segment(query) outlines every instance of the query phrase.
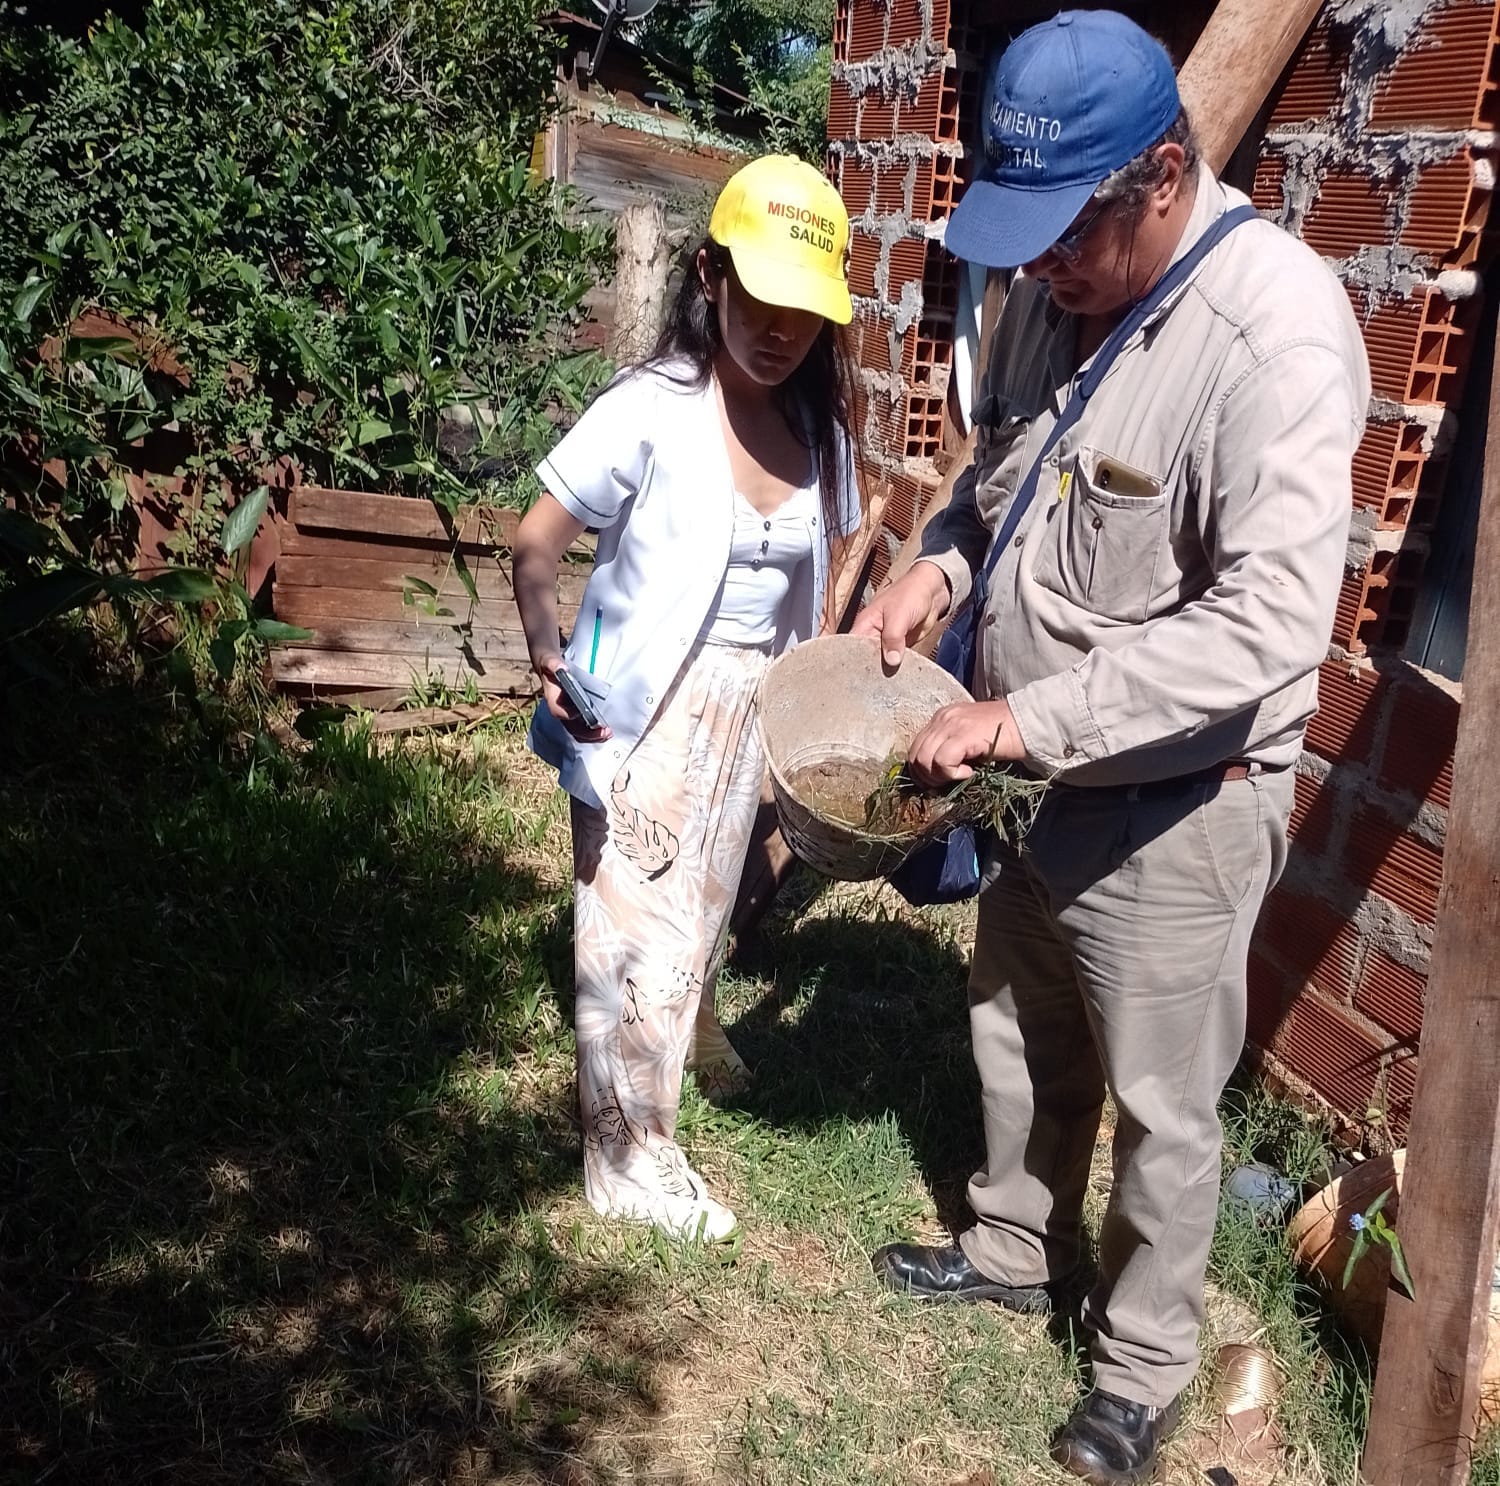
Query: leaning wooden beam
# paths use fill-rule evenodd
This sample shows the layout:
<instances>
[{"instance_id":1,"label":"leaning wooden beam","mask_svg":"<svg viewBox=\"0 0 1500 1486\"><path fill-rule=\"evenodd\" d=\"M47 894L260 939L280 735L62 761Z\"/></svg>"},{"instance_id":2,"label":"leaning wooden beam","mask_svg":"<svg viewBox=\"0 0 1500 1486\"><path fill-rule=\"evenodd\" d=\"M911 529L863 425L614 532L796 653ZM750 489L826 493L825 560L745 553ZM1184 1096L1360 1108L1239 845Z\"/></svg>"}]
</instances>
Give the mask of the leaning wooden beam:
<instances>
[{"instance_id":1,"label":"leaning wooden beam","mask_svg":"<svg viewBox=\"0 0 1500 1486\"><path fill-rule=\"evenodd\" d=\"M850 538L833 577L832 612L836 628L846 628L856 604L856 590L863 580L880 533L891 492L890 482L875 470L865 476L865 510L861 526Z\"/></svg>"},{"instance_id":2,"label":"leaning wooden beam","mask_svg":"<svg viewBox=\"0 0 1500 1486\"><path fill-rule=\"evenodd\" d=\"M1416 1302L1393 1289L1388 1294L1362 1475L1373 1486L1455 1486L1468 1479L1482 1368L1490 1325L1490 1295L1500 1220L1500 960L1500 781L1487 754L1500 730L1500 361L1498 357L1492 389L1454 776L1434 943L1423 1014L1420 1064L1409 1134L1399 1218L1400 1237L1416 1289Z\"/></svg>"},{"instance_id":3,"label":"leaning wooden beam","mask_svg":"<svg viewBox=\"0 0 1500 1486\"><path fill-rule=\"evenodd\" d=\"M1324 0L1220 0L1179 74L1179 91L1191 118L1202 159L1215 171L1223 170L1321 8Z\"/></svg>"}]
</instances>

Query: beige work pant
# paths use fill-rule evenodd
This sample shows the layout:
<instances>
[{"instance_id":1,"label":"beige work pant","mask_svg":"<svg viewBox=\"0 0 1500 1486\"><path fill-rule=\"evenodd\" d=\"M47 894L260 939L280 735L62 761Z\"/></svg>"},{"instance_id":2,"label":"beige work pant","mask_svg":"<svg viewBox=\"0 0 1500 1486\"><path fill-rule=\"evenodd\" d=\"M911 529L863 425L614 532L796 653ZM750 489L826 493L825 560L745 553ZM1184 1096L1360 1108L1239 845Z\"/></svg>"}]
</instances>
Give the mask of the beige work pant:
<instances>
[{"instance_id":1,"label":"beige work pant","mask_svg":"<svg viewBox=\"0 0 1500 1486\"><path fill-rule=\"evenodd\" d=\"M1197 1371L1205 1269L1216 1217L1222 1136L1216 1103L1243 1050L1248 945L1262 901L1283 867L1294 780L1289 770L1235 781L1102 789L1056 786L1048 795L1022 854L1003 846L986 876L970 979L971 1036L982 1087L987 1163L970 1181L969 1201L979 1221L959 1239L972 1264L994 1280L1022 1285L1062 1278L1078 1263L1081 1210L1106 1089L1117 1106L1111 1193L1099 1236L1098 1280L1083 1307L1097 1387L1137 1403L1165 1405Z\"/></svg>"}]
</instances>

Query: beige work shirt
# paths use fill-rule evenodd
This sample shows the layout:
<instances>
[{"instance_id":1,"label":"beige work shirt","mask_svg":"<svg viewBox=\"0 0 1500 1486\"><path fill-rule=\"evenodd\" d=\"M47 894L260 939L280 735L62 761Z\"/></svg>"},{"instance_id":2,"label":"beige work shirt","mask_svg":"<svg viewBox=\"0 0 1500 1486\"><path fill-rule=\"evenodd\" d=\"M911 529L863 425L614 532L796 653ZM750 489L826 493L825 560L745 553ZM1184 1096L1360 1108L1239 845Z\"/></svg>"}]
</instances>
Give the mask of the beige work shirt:
<instances>
[{"instance_id":1,"label":"beige work shirt","mask_svg":"<svg viewBox=\"0 0 1500 1486\"><path fill-rule=\"evenodd\" d=\"M1008 697L1033 769L1082 785L1133 783L1182 775L1234 758L1278 768L1295 762L1317 700L1316 669L1327 653L1344 562L1352 504L1351 459L1363 431L1370 388L1366 352L1347 295L1321 259L1302 243L1263 219L1233 230L1123 348L1079 419L1047 457L1031 509L993 571L983 622L976 697ZM1057 310L1036 282L1018 277L1008 294L976 408L977 454L921 549L948 577L955 607L964 601L1012 496L1066 404L1078 372L1075 317ZM1248 200L1203 170L1177 257L1222 213Z\"/></svg>"}]
</instances>

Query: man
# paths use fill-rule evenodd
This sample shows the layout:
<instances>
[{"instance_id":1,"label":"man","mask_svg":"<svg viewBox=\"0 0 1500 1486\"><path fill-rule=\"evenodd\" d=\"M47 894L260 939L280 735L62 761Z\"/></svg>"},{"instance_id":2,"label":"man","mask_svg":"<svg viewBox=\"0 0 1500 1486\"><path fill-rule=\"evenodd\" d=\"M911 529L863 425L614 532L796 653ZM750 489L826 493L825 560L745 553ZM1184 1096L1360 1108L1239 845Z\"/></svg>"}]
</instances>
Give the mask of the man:
<instances>
[{"instance_id":1,"label":"man","mask_svg":"<svg viewBox=\"0 0 1500 1486\"><path fill-rule=\"evenodd\" d=\"M968 997L988 1156L968 1190L977 1221L952 1248L889 1244L873 1260L883 1282L919 1296L993 1300L1021 1312L1045 1307L1078 1263L1081 1205L1106 1090L1116 1107L1113 1190L1098 1238L1098 1278L1081 1312L1091 1335L1093 1385L1053 1443L1053 1457L1079 1477L1113 1486L1150 1476L1197 1364L1206 1262L1217 1210L1221 1139L1216 1102L1243 1049L1247 947L1260 905L1283 865L1296 761L1332 626L1351 509L1350 459L1362 432L1370 386L1365 352L1346 295L1315 254L1272 225L1256 218L1228 232L1128 340L1041 469L1034 500L995 563L983 602L973 703L942 709L910 746L910 765L931 782L960 778L981 760L1007 761L1054 780L1023 853L1000 844L987 854ZM854 628L879 637L888 664L965 600L1009 504L1106 336L1225 212L1246 203L1198 162L1167 54L1129 19L1110 11L1061 13L1017 38L991 71L984 101L984 164L947 228L952 252L993 267L1016 267L977 407L977 454L909 573L874 600Z\"/></svg>"}]
</instances>

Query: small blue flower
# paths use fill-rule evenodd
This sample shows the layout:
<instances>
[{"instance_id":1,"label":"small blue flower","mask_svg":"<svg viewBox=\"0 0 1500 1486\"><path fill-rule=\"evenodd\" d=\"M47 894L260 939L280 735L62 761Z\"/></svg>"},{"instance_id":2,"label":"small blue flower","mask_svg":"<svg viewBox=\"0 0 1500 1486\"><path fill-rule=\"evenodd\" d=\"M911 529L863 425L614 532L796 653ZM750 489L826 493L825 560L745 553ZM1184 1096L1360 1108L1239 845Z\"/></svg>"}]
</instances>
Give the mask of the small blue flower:
<instances>
[{"instance_id":1,"label":"small blue flower","mask_svg":"<svg viewBox=\"0 0 1500 1486\"><path fill-rule=\"evenodd\" d=\"M1349 1226L1356 1233L1362 1231L1366 1226L1366 1219L1363 1214L1355 1213L1349 1218Z\"/></svg>"}]
</instances>

